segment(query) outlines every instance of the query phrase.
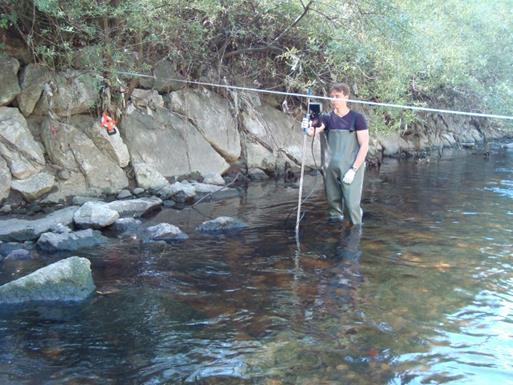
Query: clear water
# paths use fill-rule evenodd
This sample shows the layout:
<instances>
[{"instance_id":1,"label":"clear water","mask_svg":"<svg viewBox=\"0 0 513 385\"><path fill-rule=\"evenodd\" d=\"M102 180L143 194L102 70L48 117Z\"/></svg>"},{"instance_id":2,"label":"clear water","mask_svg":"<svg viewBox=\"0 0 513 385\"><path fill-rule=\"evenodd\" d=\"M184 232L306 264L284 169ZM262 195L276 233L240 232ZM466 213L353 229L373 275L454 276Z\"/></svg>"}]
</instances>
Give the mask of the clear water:
<instances>
[{"instance_id":1,"label":"clear water","mask_svg":"<svg viewBox=\"0 0 513 385\"><path fill-rule=\"evenodd\" d=\"M94 278L99 293L83 305L34 307L0 311L0 384L361 384L513 384L513 151L497 150L487 160L479 155L454 156L427 163L390 161L367 174L364 197L365 225L361 232L326 223L321 177L307 177L306 192L317 188L306 205L299 251L293 235L297 190L275 181L251 185L242 198L210 203L180 211L165 209L144 224L170 221L192 235L188 242L172 245L141 245L135 240L116 240L104 248L80 253L91 258ZM251 226L240 233L217 237L200 235L193 230L203 220L221 215L238 216ZM54 260L58 256L42 256L34 261L2 267L0 284Z\"/></svg>"}]
</instances>

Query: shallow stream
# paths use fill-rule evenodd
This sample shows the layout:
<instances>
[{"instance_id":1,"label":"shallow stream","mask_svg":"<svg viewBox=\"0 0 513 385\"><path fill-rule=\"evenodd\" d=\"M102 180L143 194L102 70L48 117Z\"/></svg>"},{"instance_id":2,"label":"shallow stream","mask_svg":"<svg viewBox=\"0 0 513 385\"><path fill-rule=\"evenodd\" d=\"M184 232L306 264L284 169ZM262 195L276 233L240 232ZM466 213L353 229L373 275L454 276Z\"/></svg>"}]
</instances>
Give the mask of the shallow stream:
<instances>
[{"instance_id":1,"label":"shallow stream","mask_svg":"<svg viewBox=\"0 0 513 385\"><path fill-rule=\"evenodd\" d=\"M387 161L379 170L370 170L366 175L363 230L345 230L326 221L321 177L308 177L305 183L306 194L316 188L305 206L300 249L296 245L293 231L298 190L277 181L252 184L241 198L201 204L195 209L164 209L144 224L169 222L179 226L192 237L180 244L141 246L136 239L115 240L106 247L79 253L92 261L93 276L99 292L87 303L71 306L30 307L13 312L0 311L0 384L267 384L476 384L513 385L513 150L498 149L485 159L482 155L457 153L431 162ZM203 236L193 229L204 220L222 215L237 216L251 225L246 231L222 236ZM20 269L4 267L0 273L0 284L20 274ZM54 256L41 256L30 268L41 266L58 259Z\"/></svg>"}]
</instances>

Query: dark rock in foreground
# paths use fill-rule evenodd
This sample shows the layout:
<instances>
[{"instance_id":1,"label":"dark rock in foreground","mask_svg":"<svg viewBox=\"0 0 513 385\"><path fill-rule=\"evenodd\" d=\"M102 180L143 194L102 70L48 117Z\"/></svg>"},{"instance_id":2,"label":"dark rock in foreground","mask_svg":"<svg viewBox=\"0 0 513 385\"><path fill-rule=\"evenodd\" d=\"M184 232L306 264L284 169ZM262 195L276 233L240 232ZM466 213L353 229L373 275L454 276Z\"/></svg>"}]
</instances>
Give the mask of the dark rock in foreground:
<instances>
[{"instance_id":1,"label":"dark rock in foreground","mask_svg":"<svg viewBox=\"0 0 513 385\"><path fill-rule=\"evenodd\" d=\"M181 231L179 227L173 225L168 223L162 223L157 225L149 227L145 230L144 238L145 242L160 241L171 242L176 241L180 241L188 239L188 235Z\"/></svg>"},{"instance_id":2,"label":"dark rock in foreground","mask_svg":"<svg viewBox=\"0 0 513 385\"><path fill-rule=\"evenodd\" d=\"M247 227L247 224L235 218L222 216L212 220L203 222L202 224L197 227L197 230L201 232L212 233L216 233L234 231L243 229Z\"/></svg>"},{"instance_id":3,"label":"dark rock in foreground","mask_svg":"<svg viewBox=\"0 0 513 385\"><path fill-rule=\"evenodd\" d=\"M99 231L89 229L67 233L52 233L50 232L42 234L37 242L37 246L42 250L51 252L60 251L74 251L83 248L89 248L100 245L106 242L108 238L104 237Z\"/></svg>"},{"instance_id":4,"label":"dark rock in foreground","mask_svg":"<svg viewBox=\"0 0 513 385\"><path fill-rule=\"evenodd\" d=\"M57 262L42 268L26 276L6 284L0 287L0 304L19 304L27 302L40 301L80 301L85 299L94 292L95 286L92 277L89 259L74 256Z\"/></svg>"}]
</instances>

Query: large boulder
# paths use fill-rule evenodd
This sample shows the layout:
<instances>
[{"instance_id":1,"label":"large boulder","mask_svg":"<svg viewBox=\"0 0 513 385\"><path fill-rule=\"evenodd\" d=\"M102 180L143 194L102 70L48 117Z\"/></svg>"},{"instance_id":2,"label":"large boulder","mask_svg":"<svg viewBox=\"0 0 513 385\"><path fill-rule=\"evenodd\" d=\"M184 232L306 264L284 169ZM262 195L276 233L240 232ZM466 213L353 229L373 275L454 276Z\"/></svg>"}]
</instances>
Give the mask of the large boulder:
<instances>
[{"instance_id":1,"label":"large boulder","mask_svg":"<svg viewBox=\"0 0 513 385\"><path fill-rule=\"evenodd\" d=\"M103 153L108 155L120 167L126 167L130 160L130 155L127 147L119 133L119 131L112 135L108 134L106 129L101 127L98 119L93 118L89 115L76 115L71 118L71 123L82 130L94 143Z\"/></svg>"},{"instance_id":2,"label":"large boulder","mask_svg":"<svg viewBox=\"0 0 513 385\"><path fill-rule=\"evenodd\" d=\"M38 270L28 275L0 286L0 304L19 304L27 302L40 301L80 301L85 299L91 295L95 289L90 266L90 260L74 256L54 263Z\"/></svg>"},{"instance_id":3,"label":"large boulder","mask_svg":"<svg viewBox=\"0 0 513 385\"><path fill-rule=\"evenodd\" d=\"M35 200L50 191L53 187L55 183L55 178L53 175L43 172L38 174L22 180L18 180L16 179L12 180L11 187L12 189L21 193L26 200L30 202Z\"/></svg>"},{"instance_id":4,"label":"large boulder","mask_svg":"<svg viewBox=\"0 0 513 385\"><path fill-rule=\"evenodd\" d=\"M111 225L120 217L118 212L107 207L104 203L91 201L81 206L74 214L74 221L78 228L102 228Z\"/></svg>"},{"instance_id":5,"label":"large boulder","mask_svg":"<svg viewBox=\"0 0 513 385\"><path fill-rule=\"evenodd\" d=\"M66 251L75 251L84 248L91 248L106 243L107 239L99 231L90 229L80 230L80 231L60 233L47 232L42 234L37 241L37 245L41 250L49 252Z\"/></svg>"},{"instance_id":6,"label":"large boulder","mask_svg":"<svg viewBox=\"0 0 513 385\"><path fill-rule=\"evenodd\" d=\"M304 135L300 128L300 124L290 116L266 104L261 105L253 107L248 106L242 114L242 129L247 132L249 145L247 145L249 154L252 158L251 164L248 161L248 167L256 167L268 169L275 168L269 165L269 161L274 158L279 164L274 165L280 167L284 158L294 162L300 165L302 158L302 148ZM310 139L308 141L308 146L305 155L305 165L312 167L320 163L320 141L317 136L314 143L314 148L315 160L311 150ZM258 148L255 144L261 145L264 149ZM272 157L267 153L272 152Z\"/></svg>"},{"instance_id":7,"label":"large boulder","mask_svg":"<svg viewBox=\"0 0 513 385\"><path fill-rule=\"evenodd\" d=\"M37 64L28 64L24 69L20 77L21 88L21 92L17 97L18 106L25 117L29 116L33 112L36 105L40 98L44 88L44 85L51 79L52 75L51 71L47 67Z\"/></svg>"},{"instance_id":8,"label":"large boulder","mask_svg":"<svg viewBox=\"0 0 513 385\"><path fill-rule=\"evenodd\" d=\"M236 120L231 114L227 101L220 96L206 89L200 90L185 89L171 93L171 109L185 116L192 121L197 129L203 136L227 161L232 162L238 160L241 154L240 137Z\"/></svg>"},{"instance_id":9,"label":"large boulder","mask_svg":"<svg viewBox=\"0 0 513 385\"><path fill-rule=\"evenodd\" d=\"M42 218L30 220L24 219L18 219L14 218L5 220L0 220L0 241L11 241L20 242L28 240L35 240L43 233L49 231L58 224L68 225L73 222L73 216L78 207L74 206L72 206L56 211Z\"/></svg>"},{"instance_id":10,"label":"large boulder","mask_svg":"<svg viewBox=\"0 0 513 385\"><path fill-rule=\"evenodd\" d=\"M123 170L109 157L100 151L89 137L80 130L73 126L47 118L43 122L41 128L41 136L50 160L59 167L74 172L80 172L85 176L89 194L102 193L115 193L128 186L128 180Z\"/></svg>"},{"instance_id":11,"label":"large boulder","mask_svg":"<svg viewBox=\"0 0 513 385\"><path fill-rule=\"evenodd\" d=\"M7 162L13 176L20 179L27 178L38 173L45 166L45 161L41 147L37 143L34 139L28 127L26 120L17 108L0 107L0 154Z\"/></svg>"},{"instance_id":12,"label":"large boulder","mask_svg":"<svg viewBox=\"0 0 513 385\"><path fill-rule=\"evenodd\" d=\"M69 70L54 75L50 86L45 87L45 91L34 109L33 113L39 115L46 115L51 111L60 116L69 116L89 112L97 103L99 97L100 83L99 79L94 75L87 73L73 70ZM52 87L51 94L46 91Z\"/></svg>"},{"instance_id":13,"label":"large boulder","mask_svg":"<svg viewBox=\"0 0 513 385\"><path fill-rule=\"evenodd\" d=\"M11 174L7 165L4 159L0 156L0 202L4 199L8 197L10 189L11 183Z\"/></svg>"},{"instance_id":14,"label":"large boulder","mask_svg":"<svg viewBox=\"0 0 513 385\"><path fill-rule=\"evenodd\" d=\"M20 90L17 74L20 67L20 63L14 58L9 57L0 55L0 68L2 68L2 71L0 71L0 107L9 103L19 94Z\"/></svg>"},{"instance_id":15,"label":"large boulder","mask_svg":"<svg viewBox=\"0 0 513 385\"><path fill-rule=\"evenodd\" d=\"M198 171L203 174L210 173L223 173L230 165L212 147L191 123L165 109L157 109L150 115L139 109L132 108L128 110L123 119L120 126L124 140L128 147L133 162L144 162L166 177L188 174L194 171Z\"/></svg>"}]
</instances>

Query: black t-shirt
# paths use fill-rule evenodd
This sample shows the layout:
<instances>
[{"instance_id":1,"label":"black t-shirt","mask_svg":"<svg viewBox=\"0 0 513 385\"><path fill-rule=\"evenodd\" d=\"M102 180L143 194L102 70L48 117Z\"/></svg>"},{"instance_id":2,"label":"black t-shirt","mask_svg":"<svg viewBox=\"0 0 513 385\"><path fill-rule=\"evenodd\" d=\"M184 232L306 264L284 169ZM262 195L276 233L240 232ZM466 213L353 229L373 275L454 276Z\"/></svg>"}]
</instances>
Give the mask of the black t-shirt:
<instances>
[{"instance_id":1,"label":"black t-shirt","mask_svg":"<svg viewBox=\"0 0 513 385\"><path fill-rule=\"evenodd\" d=\"M334 112L320 114L320 122L324 124L326 130L367 130L368 128L367 122L364 116L356 111L350 110L347 114L342 117L339 116Z\"/></svg>"}]
</instances>

